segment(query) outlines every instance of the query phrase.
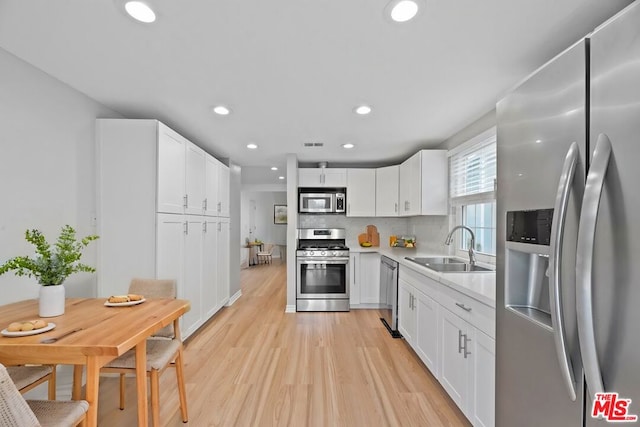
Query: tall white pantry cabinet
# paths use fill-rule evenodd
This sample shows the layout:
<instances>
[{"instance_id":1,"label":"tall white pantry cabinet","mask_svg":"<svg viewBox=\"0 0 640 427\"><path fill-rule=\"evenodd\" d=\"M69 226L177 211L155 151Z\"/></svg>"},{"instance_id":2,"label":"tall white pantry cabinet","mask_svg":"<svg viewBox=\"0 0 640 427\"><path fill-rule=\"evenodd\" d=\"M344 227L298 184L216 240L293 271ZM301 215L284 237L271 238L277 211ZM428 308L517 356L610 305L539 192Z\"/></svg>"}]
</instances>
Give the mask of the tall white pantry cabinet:
<instances>
[{"instance_id":1,"label":"tall white pantry cabinet","mask_svg":"<svg viewBox=\"0 0 640 427\"><path fill-rule=\"evenodd\" d=\"M97 137L97 193L98 261L97 271L99 296L126 294L132 277L176 279L178 298L190 300L192 309L181 318L181 332L185 339L229 301L229 168L165 125L155 120L98 119L96 127Z\"/></svg>"}]
</instances>

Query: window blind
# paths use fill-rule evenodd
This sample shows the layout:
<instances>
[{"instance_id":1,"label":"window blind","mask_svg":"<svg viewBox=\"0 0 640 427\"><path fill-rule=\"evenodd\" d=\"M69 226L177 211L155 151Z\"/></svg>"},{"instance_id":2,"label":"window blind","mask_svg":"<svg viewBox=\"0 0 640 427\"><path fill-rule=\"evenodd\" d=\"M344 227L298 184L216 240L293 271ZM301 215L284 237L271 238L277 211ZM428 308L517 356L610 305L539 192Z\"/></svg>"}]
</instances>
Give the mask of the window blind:
<instances>
[{"instance_id":1,"label":"window blind","mask_svg":"<svg viewBox=\"0 0 640 427\"><path fill-rule=\"evenodd\" d=\"M485 140L466 149L450 157L450 198L454 199L467 196L480 195L484 193L494 193L496 174L496 136L494 135Z\"/></svg>"}]
</instances>

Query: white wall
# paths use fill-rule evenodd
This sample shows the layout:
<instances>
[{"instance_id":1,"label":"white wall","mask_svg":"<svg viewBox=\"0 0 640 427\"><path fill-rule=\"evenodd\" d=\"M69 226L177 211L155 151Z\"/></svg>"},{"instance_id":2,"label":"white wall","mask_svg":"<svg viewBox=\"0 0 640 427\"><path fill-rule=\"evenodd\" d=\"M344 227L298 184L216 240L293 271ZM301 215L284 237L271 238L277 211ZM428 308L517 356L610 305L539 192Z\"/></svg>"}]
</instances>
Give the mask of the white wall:
<instances>
[{"instance_id":1,"label":"white wall","mask_svg":"<svg viewBox=\"0 0 640 427\"><path fill-rule=\"evenodd\" d=\"M38 228L51 240L55 240L62 226L66 224L72 225L81 236L93 233L95 229L92 219L95 212L95 144L95 119L121 117L116 113L0 48L0 201L0 263L18 255L33 255L32 247L24 239L25 229ZM36 297L39 289L34 278L20 278L8 273L0 277L0 304ZM68 296L94 296L96 291L95 275L81 273L70 277L65 284ZM83 262L95 266L95 244L85 250Z\"/></svg>"}]
</instances>

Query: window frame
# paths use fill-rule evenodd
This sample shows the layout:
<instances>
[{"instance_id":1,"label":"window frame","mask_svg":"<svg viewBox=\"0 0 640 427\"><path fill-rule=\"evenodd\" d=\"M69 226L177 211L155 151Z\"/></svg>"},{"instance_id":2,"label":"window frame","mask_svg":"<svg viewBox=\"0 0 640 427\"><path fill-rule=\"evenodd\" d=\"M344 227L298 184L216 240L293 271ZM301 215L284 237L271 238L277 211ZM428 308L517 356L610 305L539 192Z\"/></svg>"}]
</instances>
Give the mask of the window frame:
<instances>
[{"instance_id":1,"label":"window frame","mask_svg":"<svg viewBox=\"0 0 640 427\"><path fill-rule=\"evenodd\" d=\"M463 217L463 207L468 205L484 203L496 203L496 186L497 181L494 177L494 182L493 191L484 192L452 198L450 193L449 196L450 213L449 218L449 230L458 225L462 225ZM496 127L494 126L452 149L448 153L450 167L453 156L466 152L473 151L475 147L480 148L489 143L492 138L495 145L497 132ZM464 249L460 246L464 239L468 239L468 233L458 231L452 240L453 254L464 259L468 258L468 249ZM476 261L491 264L496 264L496 255L484 253L476 252ZM496 214L496 210L494 210L494 219ZM451 182L451 175L449 179Z\"/></svg>"}]
</instances>

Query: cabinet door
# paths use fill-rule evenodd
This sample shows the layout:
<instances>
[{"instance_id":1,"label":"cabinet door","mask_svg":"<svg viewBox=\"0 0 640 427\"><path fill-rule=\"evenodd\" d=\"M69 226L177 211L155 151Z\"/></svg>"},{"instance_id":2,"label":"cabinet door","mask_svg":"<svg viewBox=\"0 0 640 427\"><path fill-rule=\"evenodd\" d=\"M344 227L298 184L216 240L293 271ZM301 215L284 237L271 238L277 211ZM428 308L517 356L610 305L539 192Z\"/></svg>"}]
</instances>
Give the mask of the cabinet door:
<instances>
[{"instance_id":1,"label":"cabinet door","mask_svg":"<svg viewBox=\"0 0 640 427\"><path fill-rule=\"evenodd\" d=\"M448 201L448 159L446 150L422 150L421 155L421 202L420 213L423 215L447 215Z\"/></svg>"},{"instance_id":2,"label":"cabinet door","mask_svg":"<svg viewBox=\"0 0 640 427\"><path fill-rule=\"evenodd\" d=\"M324 176L322 185L325 187L337 187L342 188L347 187L347 170L343 168L323 168L323 174Z\"/></svg>"},{"instance_id":3,"label":"cabinet door","mask_svg":"<svg viewBox=\"0 0 640 427\"><path fill-rule=\"evenodd\" d=\"M219 199L218 192L219 192L218 185L218 172L219 162L211 156L207 155L205 159L205 209L204 214L207 216L218 216L218 203Z\"/></svg>"},{"instance_id":4,"label":"cabinet door","mask_svg":"<svg viewBox=\"0 0 640 427\"><path fill-rule=\"evenodd\" d=\"M202 274L203 252L203 231L204 217L188 215L186 221L184 251L184 263L183 298L191 301L191 309L183 315L183 329L185 338L192 334L203 323L202 298Z\"/></svg>"},{"instance_id":5,"label":"cabinet door","mask_svg":"<svg viewBox=\"0 0 640 427\"><path fill-rule=\"evenodd\" d=\"M159 124L158 145L158 202L157 211L164 213L183 213L185 208L185 152L186 140L170 129L163 125Z\"/></svg>"},{"instance_id":6,"label":"cabinet door","mask_svg":"<svg viewBox=\"0 0 640 427\"><path fill-rule=\"evenodd\" d=\"M439 376L438 352L439 347L438 338L438 310L439 304L429 296L417 290L416 295L416 306L417 318L415 340L415 351L436 378Z\"/></svg>"},{"instance_id":7,"label":"cabinet door","mask_svg":"<svg viewBox=\"0 0 640 427\"><path fill-rule=\"evenodd\" d=\"M298 170L298 187L320 187L324 185L322 171L318 168L302 168Z\"/></svg>"},{"instance_id":8,"label":"cabinet door","mask_svg":"<svg viewBox=\"0 0 640 427\"><path fill-rule=\"evenodd\" d=\"M349 272L350 270L350 305L357 305L361 303L360 296L360 285L359 281L360 277L360 263L361 253L350 253L350 261L349 263L350 267Z\"/></svg>"},{"instance_id":9,"label":"cabinet door","mask_svg":"<svg viewBox=\"0 0 640 427\"><path fill-rule=\"evenodd\" d=\"M402 280L399 280L398 311L398 329L408 343L413 346L416 324L416 316L413 308L414 294L414 288L406 282Z\"/></svg>"},{"instance_id":10,"label":"cabinet door","mask_svg":"<svg viewBox=\"0 0 640 427\"><path fill-rule=\"evenodd\" d=\"M218 219L213 217L205 217L202 231L203 235L203 249L202 272L202 294L203 316L205 321L211 317L219 308L217 287L218 283L218 268L218 250L217 246L218 234Z\"/></svg>"},{"instance_id":11,"label":"cabinet door","mask_svg":"<svg viewBox=\"0 0 640 427\"><path fill-rule=\"evenodd\" d=\"M495 423L495 341L487 335L476 329L473 349L474 354L473 357L473 406L471 419L474 426L494 427Z\"/></svg>"},{"instance_id":12,"label":"cabinet door","mask_svg":"<svg viewBox=\"0 0 640 427\"><path fill-rule=\"evenodd\" d=\"M376 186L376 180L375 169L347 169L347 216L360 217L371 217L375 216Z\"/></svg>"},{"instance_id":13,"label":"cabinet door","mask_svg":"<svg viewBox=\"0 0 640 427\"><path fill-rule=\"evenodd\" d=\"M400 165L400 210L401 216L420 215L421 201L420 197L421 189L421 153L418 152Z\"/></svg>"},{"instance_id":14,"label":"cabinet door","mask_svg":"<svg viewBox=\"0 0 640 427\"><path fill-rule=\"evenodd\" d=\"M229 264L230 238L230 224L228 218L220 218L218 225L218 250L217 254L218 264L218 270L217 274L218 278L218 286L217 290L218 294L218 305L222 306L228 302L230 295L230 268Z\"/></svg>"},{"instance_id":15,"label":"cabinet door","mask_svg":"<svg viewBox=\"0 0 640 427\"><path fill-rule=\"evenodd\" d=\"M380 255L376 253L360 253L360 302L364 304L380 304Z\"/></svg>"},{"instance_id":16,"label":"cabinet door","mask_svg":"<svg viewBox=\"0 0 640 427\"><path fill-rule=\"evenodd\" d=\"M218 216L228 218L230 215L230 171L228 166L219 163L218 168Z\"/></svg>"},{"instance_id":17,"label":"cabinet door","mask_svg":"<svg viewBox=\"0 0 640 427\"><path fill-rule=\"evenodd\" d=\"M161 279L171 279L176 280L177 292L178 298L184 298L183 271L184 249L185 218L183 215L169 214L157 214L157 223L156 278ZM181 320L181 332L184 332L184 320Z\"/></svg>"},{"instance_id":18,"label":"cabinet door","mask_svg":"<svg viewBox=\"0 0 640 427\"><path fill-rule=\"evenodd\" d=\"M185 209L185 213L189 214L202 215L205 209L205 184L206 180L205 167L205 152L194 144L187 142L185 154L185 189L186 194Z\"/></svg>"},{"instance_id":19,"label":"cabinet door","mask_svg":"<svg viewBox=\"0 0 640 427\"><path fill-rule=\"evenodd\" d=\"M376 203L375 216L391 217L399 215L399 208L398 204L399 196L400 165L393 166L385 167L376 169L376 195L375 199Z\"/></svg>"},{"instance_id":20,"label":"cabinet door","mask_svg":"<svg viewBox=\"0 0 640 427\"><path fill-rule=\"evenodd\" d=\"M471 391L469 386L471 376L472 360L471 338L469 334L471 328L465 321L441 306L440 313L440 345L441 349L440 366L440 382L457 406L469 417L469 396Z\"/></svg>"}]
</instances>

